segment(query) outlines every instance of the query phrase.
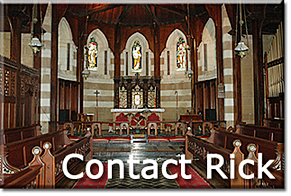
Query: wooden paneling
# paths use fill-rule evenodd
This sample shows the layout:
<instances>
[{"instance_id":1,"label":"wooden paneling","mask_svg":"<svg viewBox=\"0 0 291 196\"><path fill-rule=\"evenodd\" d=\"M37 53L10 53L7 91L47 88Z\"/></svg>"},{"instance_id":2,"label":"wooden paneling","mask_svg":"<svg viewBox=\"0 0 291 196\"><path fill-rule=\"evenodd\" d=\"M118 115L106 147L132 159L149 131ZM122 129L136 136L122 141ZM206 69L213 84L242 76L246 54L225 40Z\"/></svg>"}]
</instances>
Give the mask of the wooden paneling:
<instances>
[{"instance_id":1,"label":"wooden paneling","mask_svg":"<svg viewBox=\"0 0 291 196\"><path fill-rule=\"evenodd\" d=\"M59 99L58 97L59 103L59 111L63 110L67 110L69 112L68 115L68 120L70 121L75 119L78 112L78 82L71 81L60 79L58 80L59 86Z\"/></svg>"},{"instance_id":2,"label":"wooden paneling","mask_svg":"<svg viewBox=\"0 0 291 196\"><path fill-rule=\"evenodd\" d=\"M195 85L197 90L196 93L196 98L195 102L196 104L196 108L197 114L202 113L203 119L204 121L206 118L206 110L209 109L216 109L216 99L217 101L216 91L217 87L216 86L216 79L212 79L214 80L209 80L196 83Z\"/></svg>"},{"instance_id":3,"label":"wooden paneling","mask_svg":"<svg viewBox=\"0 0 291 196\"><path fill-rule=\"evenodd\" d=\"M38 71L32 68L27 67L21 64L17 64L16 61L0 56L4 60L0 62L0 87L1 104L0 108L3 108L3 122L1 122L3 129L9 128L13 128L23 126L27 126L38 123L36 122L39 118L39 114L35 107L38 107L39 93L38 95L39 83L39 76Z\"/></svg>"}]
</instances>

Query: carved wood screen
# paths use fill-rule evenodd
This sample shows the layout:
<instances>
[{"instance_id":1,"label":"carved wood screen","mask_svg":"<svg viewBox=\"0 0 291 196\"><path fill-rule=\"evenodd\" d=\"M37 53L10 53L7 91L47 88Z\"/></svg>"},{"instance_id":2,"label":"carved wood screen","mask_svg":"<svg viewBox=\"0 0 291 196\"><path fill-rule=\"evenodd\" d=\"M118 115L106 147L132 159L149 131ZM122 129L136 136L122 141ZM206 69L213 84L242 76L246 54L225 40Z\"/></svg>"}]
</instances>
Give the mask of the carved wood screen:
<instances>
[{"instance_id":1,"label":"carved wood screen","mask_svg":"<svg viewBox=\"0 0 291 196\"><path fill-rule=\"evenodd\" d=\"M160 108L160 77L140 76L138 74L134 77L130 76L119 77L115 77L114 81L115 85L115 104L114 108L146 108L144 107L151 108Z\"/></svg>"},{"instance_id":2,"label":"carved wood screen","mask_svg":"<svg viewBox=\"0 0 291 196\"><path fill-rule=\"evenodd\" d=\"M127 108L127 90L124 84L120 87L119 88L119 108Z\"/></svg>"},{"instance_id":3,"label":"carved wood screen","mask_svg":"<svg viewBox=\"0 0 291 196\"><path fill-rule=\"evenodd\" d=\"M39 123L39 114L38 110L39 106L39 71L21 64L19 66L16 62L5 57L0 56L1 60L0 61L0 108L1 120L3 120L1 128L10 128L33 125Z\"/></svg>"}]
</instances>

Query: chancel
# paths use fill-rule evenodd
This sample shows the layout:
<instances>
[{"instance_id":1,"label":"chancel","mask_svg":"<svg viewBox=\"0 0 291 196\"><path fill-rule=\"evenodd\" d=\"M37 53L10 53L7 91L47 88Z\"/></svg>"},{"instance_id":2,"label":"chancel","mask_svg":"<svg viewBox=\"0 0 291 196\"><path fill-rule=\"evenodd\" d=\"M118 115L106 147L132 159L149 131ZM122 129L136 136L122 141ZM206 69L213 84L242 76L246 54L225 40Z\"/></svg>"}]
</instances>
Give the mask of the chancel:
<instances>
[{"instance_id":1,"label":"chancel","mask_svg":"<svg viewBox=\"0 0 291 196\"><path fill-rule=\"evenodd\" d=\"M75 4L58 3L38 4L1 4L0 63L0 188L90 188L103 189L122 188L132 189L143 188L168 189L267 188L284 188L285 155L284 150L284 94L285 90L284 67L284 2L253 4L224 3L208 4L204 0L191 3L178 2L173 5L158 1L152 4L101 3ZM258 169L267 164L263 171L269 171L276 180L265 177L258 179ZM225 180L215 171L207 179L207 170L215 168L225 175ZM127 175L119 179L120 166L125 174L133 174L141 178L133 179ZM82 174L80 178L70 179L63 173L65 159L65 172L73 175ZM99 179L90 180L89 176L93 176ZM134 170L130 167L129 163L134 163ZM207 157L221 157L215 160ZM208 162L212 168L207 167Z\"/></svg>"}]
</instances>

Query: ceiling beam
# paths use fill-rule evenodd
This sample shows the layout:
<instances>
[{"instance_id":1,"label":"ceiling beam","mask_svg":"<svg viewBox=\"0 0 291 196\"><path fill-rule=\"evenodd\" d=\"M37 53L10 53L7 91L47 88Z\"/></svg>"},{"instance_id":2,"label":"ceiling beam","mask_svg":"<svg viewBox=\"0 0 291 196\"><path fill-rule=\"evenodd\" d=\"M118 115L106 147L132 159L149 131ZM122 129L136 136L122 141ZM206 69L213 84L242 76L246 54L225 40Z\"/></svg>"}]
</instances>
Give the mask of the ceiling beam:
<instances>
[{"instance_id":1,"label":"ceiling beam","mask_svg":"<svg viewBox=\"0 0 291 196\"><path fill-rule=\"evenodd\" d=\"M160 23L158 19L151 10L148 6L149 5L145 5L141 4L140 5L142 8L143 9L150 14L150 15L156 23L158 25L160 25Z\"/></svg>"},{"instance_id":2,"label":"ceiling beam","mask_svg":"<svg viewBox=\"0 0 291 196\"><path fill-rule=\"evenodd\" d=\"M108 10L113 9L120 6L124 6L119 4L118 5L104 4L106 5L101 5L94 8L83 14L81 14L81 18L83 16L91 15L103 12Z\"/></svg>"},{"instance_id":3,"label":"ceiling beam","mask_svg":"<svg viewBox=\"0 0 291 196\"><path fill-rule=\"evenodd\" d=\"M187 11L185 10L179 9L172 6L171 7L167 7L163 5L161 5L155 4L154 6L169 12L179 15L184 17L186 15Z\"/></svg>"},{"instance_id":4,"label":"ceiling beam","mask_svg":"<svg viewBox=\"0 0 291 196\"><path fill-rule=\"evenodd\" d=\"M132 5L127 5L126 7L122 12L117 19L114 24L116 25L117 24L122 21L127 14L132 10L135 5L130 4Z\"/></svg>"}]
</instances>

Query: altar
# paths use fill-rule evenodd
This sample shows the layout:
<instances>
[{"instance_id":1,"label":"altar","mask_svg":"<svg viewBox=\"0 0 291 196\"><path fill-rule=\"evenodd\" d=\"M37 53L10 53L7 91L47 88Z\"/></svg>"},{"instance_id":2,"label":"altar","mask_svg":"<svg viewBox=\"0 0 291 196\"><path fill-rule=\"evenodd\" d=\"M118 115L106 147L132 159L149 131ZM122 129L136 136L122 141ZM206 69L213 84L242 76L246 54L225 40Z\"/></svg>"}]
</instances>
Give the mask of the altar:
<instances>
[{"instance_id":1,"label":"altar","mask_svg":"<svg viewBox=\"0 0 291 196\"><path fill-rule=\"evenodd\" d=\"M115 130L117 126L121 129L125 127L129 132L129 128L136 129L147 129L149 124L153 123L157 126L163 127L162 126L164 125L161 123L157 123L163 121L162 113L166 111L162 108L143 109L139 108L141 109L111 109L111 113L113 114L113 129Z\"/></svg>"}]
</instances>

